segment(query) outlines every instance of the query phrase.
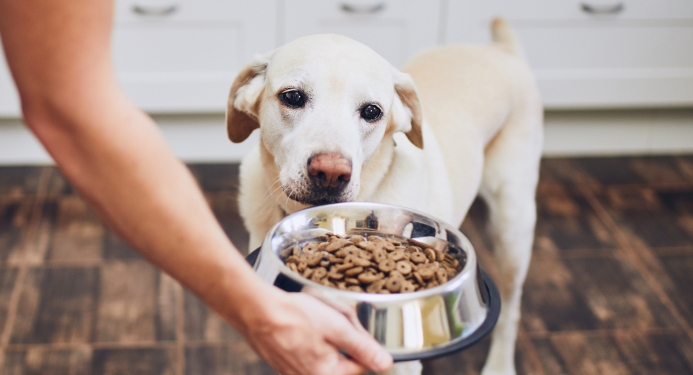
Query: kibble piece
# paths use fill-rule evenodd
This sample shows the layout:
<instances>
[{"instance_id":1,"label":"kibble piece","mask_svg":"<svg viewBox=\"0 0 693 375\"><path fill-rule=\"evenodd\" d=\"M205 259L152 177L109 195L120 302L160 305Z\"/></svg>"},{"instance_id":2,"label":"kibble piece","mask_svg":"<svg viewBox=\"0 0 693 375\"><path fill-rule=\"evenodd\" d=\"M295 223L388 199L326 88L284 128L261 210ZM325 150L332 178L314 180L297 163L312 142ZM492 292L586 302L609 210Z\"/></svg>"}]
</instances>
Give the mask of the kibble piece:
<instances>
[{"instance_id":1,"label":"kibble piece","mask_svg":"<svg viewBox=\"0 0 693 375\"><path fill-rule=\"evenodd\" d=\"M416 280L419 285L424 285L425 283L422 277L419 272L413 272L413 276Z\"/></svg>"},{"instance_id":2,"label":"kibble piece","mask_svg":"<svg viewBox=\"0 0 693 375\"><path fill-rule=\"evenodd\" d=\"M415 290L415 288L413 284L407 281L408 282L403 283L402 287L401 288L401 292L404 293L414 292Z\"/></svg>"},{"instance_id":3,"label":"kibble piece","mask_svg":"<svg viewBox=\"0 0 693 375\"><path fill-rule=\"evenodd\" d=\"M319 244L318 242L312 242L304 246L303 251L306 252L311 253L317 251Z\"/></svg>"},{"instance_id":4,"label":"kibble piece","mask_svg":"<svg viewBox=\"0 0 693 375\"><path fill-rule=\"evenodd\" d=\"M335 272L329 272L327 276L331 279L336 280L340 280L344 278L344 274L343 273Z\"/></svg>"},{"instance_id":5,"label":"kibble piece","mask_svg":"<svg viewBox=\"0 0 693 375\"><path fill-rule=\"evenodd\" d=\"M371 252L364 250L359 250L358 256L363 259L370 260L373 258L373 254Z\"/></svg>"},{"instance_id":6,"label":"kibble piece","mask_svg":"<svg viewBox=\"0 0 693 375\"><path fill-rule=\"evenodd\" d=\"M389 252L396 250L396 246L390 242L386 241L380 243L381 247Z\"/></svg>"},{"instance_id":7,"label":"kibble piece","mask_svg":"<svg viewBox=\"0 0 693 375\"><path fill-rule=\"evenodd\" d=\"M326 248L331 244L328 242L323 242L319 244L317 248L318 251L326 251Z\"/></svg>"},{"instance_id":8,"label":"kibble piece","mask_svg":"<svg viewBox=\"0 0 693 375\"><path fill-rule=\"evenodd\" d=\"M305 268L302 275L305 278L310 278L310 277L314 271L314 269L310 268Z\"/></svg>"},{"instance_id":9,"label":"kibble piece","mask_svg":"<svg viewBox=\"0 0 693 375\"><path fill-rule=\"evenodd\" d=\"M377 247L376 246L374 243L366 241L362 241L362 242L357 243L357 246L365 250L373 252L375 251Z\"/></svg>"},{"instance_id":10,"label":"kibble piece","mask_svg":"<svg viewBox=\"0 0 693 375\"><path fill-rule=\"evenodd\" d=\"M359 292L364 292L362 288L359 286L357 285L353 285L348 287L347 288L348 291Z\"/></svg>"},{"instance_id":11,"label":"kibble piece","mask_svg":"<svg viewBox=\"0 0 693 375\"><path fill-rule=\"evenodd\" d=\"M360 251L361 251L358 247L351 245L342 248L343 253L344 251L345 256L358 256Z\"/></svg>"},{"instance_id":12,"label":"kibble piece","mask_svg":"<svg viewBox=\"0 0 693 375\"><path fill-rule=\"evenodd\" d=\"M324 258L319 262L321 263L319 263L321 267L327 267L331 264L330 263L329 259L325 258Z\"/></svg>"},{"instance_id":13,"label":"kibble piece","mask_svg":"<svg viewBox=\"0 0 693 375\"><path fill-rule=\"evenodd\" d=\"M362 283L366 284L370 284L379 280L382 278L381 274L363 273L358 276L358 280Z\"/></svg>"},{"instance_id":14,"label":"kibble piece","mask_svg":"<svg viewBox=\"0 0 693 375\"><path fill-rule=\"evenodd\" d=\"M397 271L398 271L404 275L405 275L409 274L412 270L412 268L409 262L403 260L396 263L396 267Z\"/></svg>"},{"instance_id":15,"label":"kibble piece","mask_svg":"<svg viewBox=\"0 0 693 375\"><path fill-rule=\"evenodd\" d=\"M307 264L308 263L304 261L300 261L297 266L297 269L299 272L303 272L307 269L309 269Z\"/></svg>"},{"instance_id":16,"label":"kibble piece","mask_svg":"<svg viewBox=\"0 0 693 375\"><path fill-rule=\"evenodd\" d=\"M397 266L394 260L390 259L385 259L387 260L382 261L378 264L378 268L383 272L388 273L394 270Z\"/></svg>"},{"instance_id":17,"label":"kibble piece","mask_svg":"<svg viewBox=\"0 0 693 375\"><path fill-rule=\"evenodd\" d=\"M395 293L399 292L402 287L403 282L404 284L404 279L399 277L396 277L392 278L392 277L387 279L385 286L389 291Z\"/></svg>"},{"instance_id":18,"label":"kibble piece","mask_svg":"<svg viewBox=\"0 0 693 375\"><path fill-rule=\"evenodd\" d=\"M443 268L439 268L436 272L436 278L439 284L443 284L448 281L448 276L447 271Z\"/></svg>"},{"instance_id":19,"label":"kibble piece","mask_svg":"<svg viewBox=\"0 0 693 375\"><path fill-rule=\"evenodd\" d=\"M380 294L390 294L390 291L387 289L381 289L381 290L377 292Z\"/></svg>"},{"instance_id":20,"label":"kibble piece","mask_svg":"<svg viewBox=\"0 0 693 375\"><path fill-rule=\"evenodd\" d=\"M353 285L360 285L360 281L356 278L345 278L345 282L348 284Z\"/></svg>"},{"instance_id":21,"label":"kibble piece","mask_svg":"<svg viewBox=\"0 0 693 375\"><path fill-rule=\"evenodd\" d=\"M333 241L331 240L329 244L325 247L325 251L329 252L333 252L343 247L347 242L343 240L339 239Z\"/></svg>"},{"instance_id":22,"label":"kibble piece","mask_svg":"<svg viewBox=\"0 0 693 375\"><path fill-rule=\"evenodd\" d=\"M424 252L428 260L432 262L436 260L436 252L431 248L426 248Z\"/></svg>"},{"instance_id":23,"label":"kibble piece","mask_svg":"<svg viewBox=\"0 0 693 375\"><path fill-rule=\"evenodd\" d=\"M441 251L436 249L436 260L440 262L444 260L444 253Z\"/></svg>"},{"instance_id":24,"label":"kibble piece","mask_svg":"<svg viewBox=\"0 0 693 375\"><path fill-rule=\"evenodd\" d=\"M359 266L360 267L356 267L345 270L345 275L350 276L351 276L357 275L363 272L364 268Z\"/></svg>"},{"instance_id":25,"label":"kibble piece","mask_svg":"<svg viewBox=\"0 0 693 375\"><path fill-rule=\"evenodd\" d=\"M297 272L298 272L297 267L295 263L288 263L288 266L292 271Z\"/></svg>"},{"instance_id":26,"label":"kibble piece","mask_svg":"<svg viewBox=\"0 0 693 375\"><path fill-rule=\"evenodd\" d=\"M410 260L416 263L424 263L428 260L427 259L424 253L420 252L418 252L411 255Z\"/></svg>"},{"instance_id":27,"label":"kibble piece","mask_svg":"<svg viewBox=\"0 0 693 375\"><path fill-rule=\"evenodd\" d=\"M389 254L389 256L392 260L397 261L404 259L404 250L396 250Z\"/></svg>"},{"instance_id":28,"label":"kibble piece","mask_svg":"<svg viewBox=\"0 0 693 375\"><path fill-rule=\"evenodd\" d=\"M287 264L291 263L295 263L298 264L299 262L299 258L297 256L291 255L293 256L289 256L286 261Z\"/></svg>"},{"instance_id":29,"label":"kibble piece","mask_svg":"<svg viewBox=\"0 0 693 375\"><path fill-rule=\"evenodd\" d=\"M379 263L387 259L388 257L387 253L381 250L380 251L376 251L374 254L374 260Z\"/></svg>"},{"instance_id":30,"label":"kibble piece","mask_svg":"<svg viewBox=\"0 0 693 375\"><path fill-rule=\"evenodd\" d=\"M353 260L354 265L364 267L368 267L371 263L369 260L358 257L355 257Z\"/></svg>"},{"instance_id":31,"label":"kibble piece","mask_svg":"<svg viewBox=\"0 0 693 375\"><path fill-rule=\"evenodd\" d=\"M345 290L347 289L346 284L346 283L342 281L343 282L338 282L337 284L337 288L341 290Z\"/></svg>"},{"instance_id":32,"label":"kibble piece","mask_svg":"<svg viewBox=\"0 0 693 375\"><path fill-rule=\"evenodd\" d=\"M411 253L417 253L422 251L422 249L420 247L416 246L410 246L406 249Z\"/></svg>"},{"instance_id":33,"label":"kibble piece","mask_svg":"<svg viewBox=\"0 0 693 375\"><path fill-rule=\"evenodd\" d=\"M317 254L313 254L308 257L307 262L308 266L314 267L316 266L322 261L323 257L321 253L315 253Z\"/></svg>"},{"instance_id":34,"label":"kibble piece","mask_svg":"<svg viewBox=\"0 0 693 375\"><path fill-rule=\"evenodd\" d=\"M353 235L350 237L350 241L355 244L357 244L364 241L366 239L362 236L358 235Z\"/></svg>"},{"instance_id":35,"label":"kibble piece","mask_svg":"<svg viewBox=\"0 0 693 375\"><path fill-rule=\"evenodd\" d=\"M424 280L428 280L432 279L435 275L435 269L432 265L427 267L422 267L417 271Z\"/></svg>"},{"instance_id":36,"label":"kibble piece","mask_svg":"<svg viewBox=\"0 0 693 375\"><path fill-rule=\"evenodd\" d=\"M327 270L323 267L318 267L320 268L316 268L312 276L313 276L313 278L321 279L325 277L327 274Z\"/></svg>"},{"instance_id":37,"label":"kibble piece","mask_svg":"<svg viewBox=\"0 0 693 375\"><path fill-rule=\"evenodd\" d=\"M343 263L339 264L336 265L336 269L341 272L352 268L354 267L354 263L353 262L349 262L345 261Z\"/></svg>"},{"instance_id":38,"label":"kibble piece","mask_svg":"<svg viewBox=\"0 0 693 375\"><path fill-rule=\"evenodd\" d=\"M369 293L379 293L380 289L381 291L384 286L385 282L384 280L378 280L367 287L366 290Z\"/></svg>"},{"instance_id":39,"label":"kibble piece","mask_svg":"<svg viewBox=\"0 0 693 375\"><path fill-rule=\"evenodd\" d=\"M368 236L367 239L369 242L376 243L384 242L385 241L382 237L371 235L372 236Z\"/></svg>"}]
</instances>

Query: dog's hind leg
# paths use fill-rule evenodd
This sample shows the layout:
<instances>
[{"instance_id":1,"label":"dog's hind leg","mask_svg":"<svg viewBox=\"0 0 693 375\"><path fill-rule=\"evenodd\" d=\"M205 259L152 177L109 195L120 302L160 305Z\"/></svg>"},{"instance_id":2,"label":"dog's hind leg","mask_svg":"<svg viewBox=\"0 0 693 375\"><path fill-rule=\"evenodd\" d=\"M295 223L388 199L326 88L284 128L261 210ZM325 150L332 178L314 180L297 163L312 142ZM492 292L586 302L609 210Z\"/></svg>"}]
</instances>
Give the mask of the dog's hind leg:
<instances>
[{"instance_id":1,"label":"dog's hind leg","mask_svg":"<svg viewBox=\"0 0 693 375\"><path fill-rule=\"evenodd\" d=\"M500 317L492 335L491 347L482 374L493 375L499 374L508 375L515 374L514 355L519 322L522 288L530 262L536 217L536 205L535 196L538 174L542 140L541 125L541 114L529 118L525 117L521 124L511 122L505 126L487 148L480 194L489 207L489 222L488 229L492 238L494 255L498 271L496 279L501 295L502 305ZM531 123L526 123L527 119L531 119Z\"/></svg>"}]
</instances>

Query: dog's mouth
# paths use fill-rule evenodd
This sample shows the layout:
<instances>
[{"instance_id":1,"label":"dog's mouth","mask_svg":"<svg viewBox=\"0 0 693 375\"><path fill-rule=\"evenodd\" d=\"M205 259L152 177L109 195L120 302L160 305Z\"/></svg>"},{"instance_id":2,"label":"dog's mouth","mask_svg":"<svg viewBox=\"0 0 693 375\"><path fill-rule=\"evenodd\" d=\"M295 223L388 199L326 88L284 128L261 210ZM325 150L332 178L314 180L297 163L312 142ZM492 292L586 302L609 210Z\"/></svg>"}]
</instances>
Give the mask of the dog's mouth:
<instances>
[{"instance_id":1,"label":"dog's mouth","mask_svg":"<svg viewBox=\"0 0 693 375\"><path fill-rule=\"evenodd\" d=\"M332 191L329 189L312 189L305 191L306 190L301 191L289 188L284 188L285 194L291 199L305 205L314 206L337 203L350 201L351 200L349 196L344 190Z\"/></svg>"}]
</instances>

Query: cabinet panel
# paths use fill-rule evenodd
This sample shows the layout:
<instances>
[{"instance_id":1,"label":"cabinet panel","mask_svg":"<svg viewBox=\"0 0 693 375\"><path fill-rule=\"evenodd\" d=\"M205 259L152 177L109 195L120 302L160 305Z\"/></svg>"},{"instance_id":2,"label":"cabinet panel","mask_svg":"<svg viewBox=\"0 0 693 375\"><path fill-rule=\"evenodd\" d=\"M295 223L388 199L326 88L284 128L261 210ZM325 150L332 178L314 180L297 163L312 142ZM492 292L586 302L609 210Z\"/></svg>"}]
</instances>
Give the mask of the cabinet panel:
<instances>
[{"instance_id":1,"label":"cabinet panel","mask_svg":"<svg viewBox=\"0 0 693 375\"><path fill-rule=\"evenodd\" d=\"M658 2L631 0L622 2L624 8L616 14L596 16L581 10L581 2L571 1L526 0L519 3L507 0L494 0L474 3L466 1L451 0L448 4L448 14L445 43L487 43L491 41L489 25L493 16L502 16L508 20L519 37L528 61L535 72L546 108L630 107L635 106L693 106L693 49L682 47L693 45L693 1L671 0ZM594 5L607 6L620 3L603 1Z\"/></svg>"},{"instance_id":2,"label":"cabinet panel","mask_svg":"<svg viewBox=\"0 0 693 375\"><path fill-rule=\"evenodd\" d=\"M126 92L138 106L150 112L168 113L183 112L221 112L225 110L228 91L236 74L253 55L276 47L276 0L256 0L251 2L206 0L188 0L172 2L157 0L125 0L118 2L116 9L116 25L113 37L114 62L120 82Z\"/></svg>"},{"instance_id":3,"label":"cabinet panel","mask_svg":"<svg viewBox=\"0 0 693 375\"><path fill-rule=\"evenodd\" d=\"M409 0L405 1L351 0L340 1L308 0L291 0L285 2L284 17L283 42L287 42L302 36L314 34L341 34L368 45L398 68L406 59L422 49L432 47L438 43L438 26L440 11L440 1Z\"/></svg>"}]
</instances>

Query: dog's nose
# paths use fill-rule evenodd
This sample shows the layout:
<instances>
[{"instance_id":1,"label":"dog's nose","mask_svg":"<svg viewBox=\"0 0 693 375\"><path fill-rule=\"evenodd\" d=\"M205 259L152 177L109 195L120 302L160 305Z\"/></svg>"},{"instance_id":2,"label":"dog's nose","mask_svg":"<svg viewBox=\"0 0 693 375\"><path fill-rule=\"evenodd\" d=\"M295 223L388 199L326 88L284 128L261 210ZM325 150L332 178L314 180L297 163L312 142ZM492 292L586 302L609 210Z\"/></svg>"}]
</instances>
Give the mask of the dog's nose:
<instances>
[{"instance_id":1,"label":"dog's nose","mask_svg":"<svg viewBox=\"0 0 693 375\"><path fill-rule=\"evenodd\" d=\"M311 179L316 186L327 191L332 194L337 193L344 189L350 180L352 169L351 161L347 159L343 156L337 153L321 153L312 156L308 161L308 173Z\"/></svg>"}]
</instances>

